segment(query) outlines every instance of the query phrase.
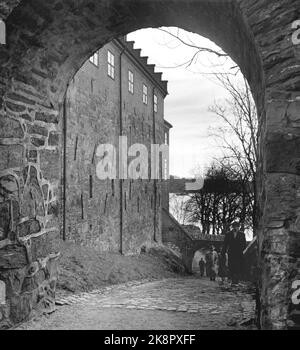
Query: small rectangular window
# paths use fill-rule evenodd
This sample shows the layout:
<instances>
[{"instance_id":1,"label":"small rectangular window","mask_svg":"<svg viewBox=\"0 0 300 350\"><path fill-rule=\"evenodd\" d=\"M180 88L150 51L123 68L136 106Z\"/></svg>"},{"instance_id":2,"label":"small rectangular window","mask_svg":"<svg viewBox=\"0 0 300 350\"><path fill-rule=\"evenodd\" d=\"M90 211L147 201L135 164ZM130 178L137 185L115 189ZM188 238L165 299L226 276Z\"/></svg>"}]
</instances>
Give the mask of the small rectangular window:
<instances>
[{"instance_id":1,"label":"small rectangular window","mask_svg":"<svg viewBox=\"0 0 300 350\"><path fill-rule=\"evenodd\" d=\"M158 108L158 99L156 95L154 95L154 112L156 112L157 114Z\"/></svg>"},{"instance_id":2,"label":"small rectangular window","mask_svg":"<svg viewBox=\"0 0 300 350\"><path fill-rule=\"evenodd\" d=\"M93 197L93 178L91 174L89 177L89 186L90 192L89 190L90 199L94 198Z\"/></svg>"},{"instance_id":3,"label":"small rectangular window","mask_svg":"<svg viewBox=\"0 0 300 350\"><path fill-rule=\"evenodd\" d=\"M129 70L128 73L128 86L129 92L133 94L134 92L134 77L133 72Z\"/></svg>"},{"instance_id":4,"label":"small rectangular window","mask_svg":"<svg viewBox=\"0 0 300 350\"><path fill-rule=\"evenodd\" d=\"M91 93L95 92L94 91L94 79L91 79Z\"/></svg>"},{"instance_id":5,"label":"small rectangular window","mask_svg":"<svg viewBox=\"0 0 300 350\"><path fill-rule=\"evenodd\" d=\"M83 194L81 194L81 215L82 221L84 218L84 203Z\"/></svg>"},{"instance_id":6,"label":"small rectangular window","mask_svg":"<svg viewBox=\"0 0 300 350\"><path fill-rule=\"evenodd\" d=\"M148 89L146 85L144 83L143 86L143 103L147 105L148 103Z\"/></svg>"},{"instance_id":7,"label":"small rectangular window","mask_svg":"<svg viewBox=\"0 0 300 350\"><path fill-rule=\"evenodd\" d=\"M115 77L115 57L108 49L108 76L110 76L113 80Z\"/></svg>"},{"instance_id":8,"label":"small rectangular window","mask_svg":"<svg viewBox=\"0 0 300 350\"><path fill-rule=\"evenodd\" d=\"M164 180L168 180L169 176L168 169L168 163L167 159L164 159Z\"/></svg>"},{"instance_id":9,"label":"small rectangular window","mask_svg":"<svg viewBox=\"0 0 300 350\"><path fill-rule=\"evenodd\" d=\"M90 57L89 61L93 64L98 67L99 65L99 54L100 53L96 52Z\"/></svg>"}]
</instances>

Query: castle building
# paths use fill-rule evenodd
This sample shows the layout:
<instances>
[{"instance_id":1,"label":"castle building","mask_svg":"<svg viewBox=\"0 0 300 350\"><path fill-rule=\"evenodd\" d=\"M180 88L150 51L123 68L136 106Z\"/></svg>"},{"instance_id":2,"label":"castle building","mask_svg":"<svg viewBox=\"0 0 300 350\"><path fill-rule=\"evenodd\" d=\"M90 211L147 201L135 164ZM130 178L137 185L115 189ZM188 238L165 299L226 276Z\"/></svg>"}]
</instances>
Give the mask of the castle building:
<instances>
[{"instance_id":1,"label":"castle building","mask_svg":"<svg viewBox=\"0 0 300 350\"><path fill-rule=\"evenodd\" d=\"M149 165L148 179L131 179L127 171L123 177L100 179L97 172L97 168L105 155L99 153L99 145L110 144L117 151L114 158L117 169L116 173L120 174L120 165L121 153L128 151L131 145L138 144L145 145L149 152L147 163L151 163L151 145L169 143L169 130L172 126L164 120L164 100L167 95L167 81L162 80L162 74L154 72L154 65L147 64L147 57L141 57L141 50L134 49L133 43L121 38L112 41L94 54L81 68L70 83L65 102L65 145L63 193L64 191L63 226L63 239L81 244L90 245L102 251L110 251L131 254L139 252L142 247L161 241L162 229L162 203L167 181L151 179L151 170ZM166 162L162 162L160 172L165 176L167 166ZM127 162L128 167L137 154L129 154ZM119 147L120 136L127 137L127 141Z\"/></svg>"}]
</instances>

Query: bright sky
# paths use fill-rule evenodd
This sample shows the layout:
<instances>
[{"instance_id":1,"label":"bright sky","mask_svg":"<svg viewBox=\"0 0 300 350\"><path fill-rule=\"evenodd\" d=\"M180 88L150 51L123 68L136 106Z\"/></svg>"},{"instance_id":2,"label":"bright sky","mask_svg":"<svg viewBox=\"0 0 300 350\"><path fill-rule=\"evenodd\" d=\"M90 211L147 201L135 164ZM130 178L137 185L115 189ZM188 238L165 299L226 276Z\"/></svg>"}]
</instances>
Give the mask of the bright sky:
<instances>
[{"instance_id":1,"label":"bright sky","mask_svg":"<svg viewBox=\"0 0 300 350\"><path fill-rule=\"evenodd\" d=\"M142 56L149 56L148 63L156 64L156 71L163 72L163 79L168 80L169 95L165 100L165 119L173 125L170 135L170 174L183 177L190 177L196 168L203 170L214 158L222 153L213 137L209 136L209 128L221 125L220 119L208 110L209 106L213 105L215 100L223 100L227 95L226 91L213 80L212 72L219 68L213 68L216 64L223 65L220 69L229 71L236 64L229 59L219 58L215 55L206 53L199 55L197 61L190 67L165 68L169 67L175 67L188 61L195 54L195 49L187 47L168 34L156 29L143 29L128 35L127 39L135 41L135 48L142 48ZM220 50L214 43L198 35L180 30L180 37L190 41L198 45ZM171 28L172 33L177 33L177 28Z\"/></svg>"}]
</instances>

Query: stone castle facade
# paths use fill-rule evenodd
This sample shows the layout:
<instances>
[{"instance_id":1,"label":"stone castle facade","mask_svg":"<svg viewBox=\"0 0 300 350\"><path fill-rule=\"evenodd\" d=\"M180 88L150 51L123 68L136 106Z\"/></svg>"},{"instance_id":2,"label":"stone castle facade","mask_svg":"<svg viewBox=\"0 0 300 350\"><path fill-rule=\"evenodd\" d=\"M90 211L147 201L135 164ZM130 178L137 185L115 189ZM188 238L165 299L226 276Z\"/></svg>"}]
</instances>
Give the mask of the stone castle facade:
<instances>
[{"instance_id":1,"label":"stone castle facade","mask_svg":"<svg viewBox=\"0 0 300 350\"><path fill-rule=\"evenodd\" d=\"M132 254L139 252L142 246L161 241L161 227L162 191L164 184L159 180L151 180L150 167L148 180L139 180L127 179L112 178L100 180L97 176L97 167L102 155L97 154L97 149L100 144L112 144L116 150L116 164L119 171L119 136L127 136L127 149L134 144L144 144L149 151L148 163L151 163L151 144L160 144L168 143L168 133L171 125L164 121L164 100L167 95L167 82L161 79L161 73L155 73L153 65L147 64L147 57L141 57L139 50L133 48L133 44L122 37L111 42L95 53L81 68L70 83L66 98L65 119L65 131L66 137L64 166L65 172L64 181L65 205L63 217L63 239L93 246L102 251L111 251ZM128 164L135 158L128 156ZM162 192L168 197L166 191Z\"/></svg>"}]
</instances>

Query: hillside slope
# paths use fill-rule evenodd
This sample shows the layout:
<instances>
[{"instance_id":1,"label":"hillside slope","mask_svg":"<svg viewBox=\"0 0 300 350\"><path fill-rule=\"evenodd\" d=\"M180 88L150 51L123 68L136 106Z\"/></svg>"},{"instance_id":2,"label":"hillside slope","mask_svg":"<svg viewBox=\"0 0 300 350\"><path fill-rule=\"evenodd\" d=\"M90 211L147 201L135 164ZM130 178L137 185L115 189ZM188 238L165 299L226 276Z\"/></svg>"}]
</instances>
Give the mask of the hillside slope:
<instances>
[{"instance_id":1,"label":"hillside slope","mask_svg":"<svg viewBox=\"0 0 300 350\"><path fill-rule=\"evenodd\" d=\"M149 249L137 256L125 256L115 253L100 253L94 249L89 247L84 247L71 243L65 243L62 248L60 262L60 271L57 286L57 293L58 295L88 291L112 284L123 283L129 281L150 278L156 279L172 277L185 274L184 266L181 261L171 250L166 247L158 245Z\"/></svg>"}]
</instances>

